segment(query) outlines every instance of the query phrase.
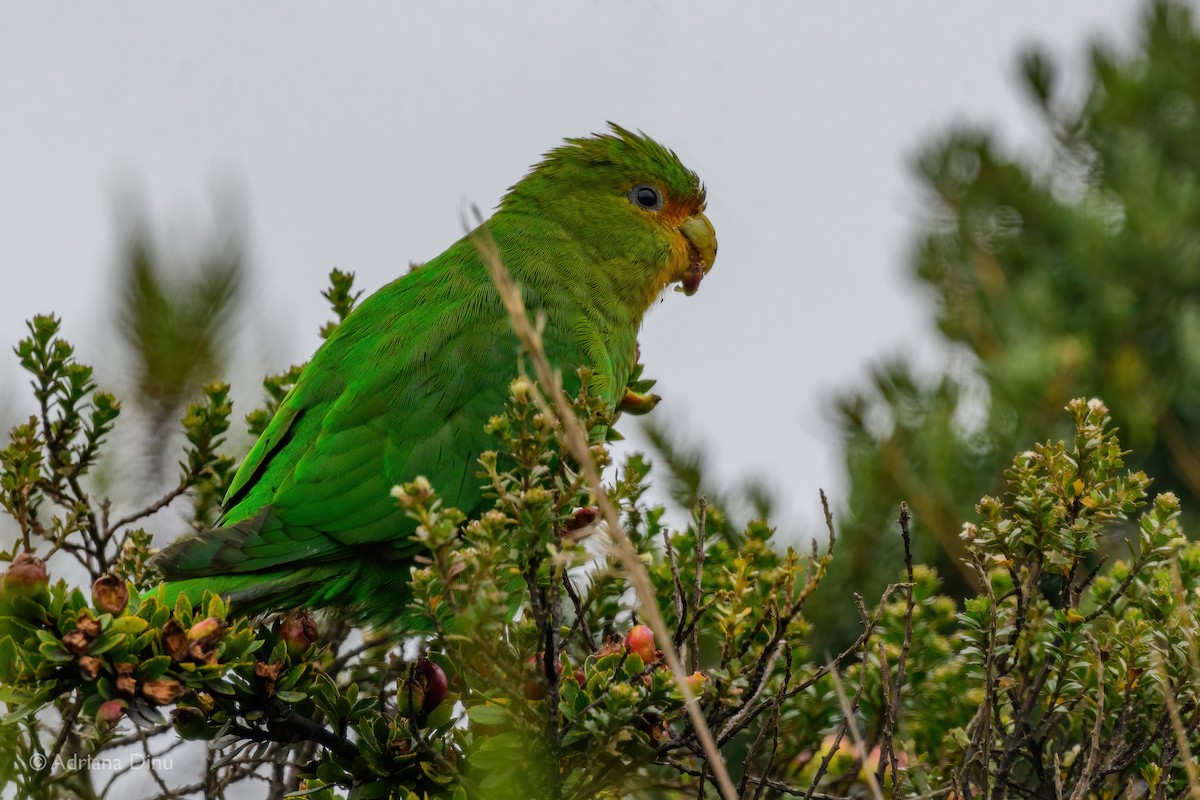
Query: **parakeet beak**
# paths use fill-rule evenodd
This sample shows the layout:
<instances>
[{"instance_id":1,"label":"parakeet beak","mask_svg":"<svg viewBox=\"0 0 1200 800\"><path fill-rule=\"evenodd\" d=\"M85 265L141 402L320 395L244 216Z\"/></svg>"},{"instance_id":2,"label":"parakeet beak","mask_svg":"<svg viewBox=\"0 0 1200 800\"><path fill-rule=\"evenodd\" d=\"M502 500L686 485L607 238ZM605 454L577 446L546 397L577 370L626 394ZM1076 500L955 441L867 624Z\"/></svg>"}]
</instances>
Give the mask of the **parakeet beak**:
<instances>
[{"instance_id":1,"label":"parakeet beak","mask_svg":"<svg viewBox=\"0 0 1200 800\"><path fill-rule=\"evenodd\" d=\"M688 218L679 226L679 230L689 243L690 260L681 282L681 290L688 296L695 294L702 280L714 263L718 247L714 227L703 213L698 212Z\"/></svg>"}]
</instances>

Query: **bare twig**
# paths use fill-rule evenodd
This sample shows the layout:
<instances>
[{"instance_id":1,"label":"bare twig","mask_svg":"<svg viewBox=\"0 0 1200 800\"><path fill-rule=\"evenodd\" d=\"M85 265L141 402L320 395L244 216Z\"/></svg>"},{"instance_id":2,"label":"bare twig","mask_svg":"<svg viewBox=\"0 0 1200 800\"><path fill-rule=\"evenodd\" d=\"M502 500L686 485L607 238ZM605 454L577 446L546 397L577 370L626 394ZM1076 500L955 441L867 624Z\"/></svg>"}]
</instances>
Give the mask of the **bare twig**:
<instances>
[{"instance_id":1,"label":"bare twig","mask_svg":"<svg viewBox=\"0 0 1200 800\"><path fill-rule=\"evenodd\" d=\"M770 720L763 728L763 732L770 730L772 738L771 748L766 763L760 771L761 777L759 784L755 792L753 800L760 800L764 788L778 756L778 750L780 742L779 731L779 724L782 712L782 704L784 695L790 683L792 675L792 654L789 642L785 642L785 673L781 689L777 694ZM749 777L751 759L748 758L743 780L743 786ZM755 747L759 747L757 741ZM759 737L761 741L762 732Z\"/></svg>"},{"instance_id":2,"label":"bare twig","mask_svg":"<svg viewBox=\"0 0 1200 800\"><path fill-rule=\"evenodd\" d=\"M572 626L571 634L573 635L576 626L581 628L589 652L596 653L596 647L591 630L586 618L586 607L579 595L568 573L564 570L563 579L563 584L575 610L576 618L575 625ZM563 644L569 637L564 637ZM560 643L560 649L564 646Z\"/></svg>"},{"instance_id":3,"label":"bare twig","mask_svg":"<svg viewBox=\"0 0 1200 800\"><path fill-rule=\"evenodd\" d=\"M811 778L809 787L804 796L806 800L811 800L817 796L816 789L824 777L833 759L840 751L840 745L847 732L848 717L844 715L832 740L825 749L825 753ZM866 667L870 654L864 649L862 660L863 668L860 672L859 686L851 705L856 706L860 701L862 693L865 687Z\"/></svg>"},{"instance_id":4,"label":"bare twig","mask_svg":"<svg viewBox=\"0 0 1200 800\"><path fill-rule=\"evenodd\" d=\"M151 753L149 740L144 731L139 727L136 731L139 737L143 753L146 760L146 764L150 765L148 770L154 781L165 797L179 796L169 788L154 766L154 758Z\"/></svg>"},{"instance_id":5,"label":"bare twig","mask_svg":"<svg viewBox=\"0 0 1200 800\"><path fill-rule=\"evenodd\" d=\"M54 765L67 742L74 731L74 725L82 710L84 699L82 692L77 692L75 700L69 711L63 714L62 727L48 754L46 754L44 763ZM39 785L51 775L50 770L42 770L35 773L35 785Z\"/></svg>"},{"instance_id":6,"label":"bare twig","mask_svg":"<svg viewBox=\"0 0 1200 800\"><path fill-rule=\"evenodd\" d=\"M151 504L120 519L108 526L106 533L107 536L127 525L153 515L187 492L190 487L189 480L194 476L189 475L175 487L170 490L156 501Z\"/></svg>"},{"instance_id":7,"label":"bare twig","mask_svg":"<svg viewBox=\"0 0 1200 800\"><path fill-rule=\"evenodd\" d=\"M855 719L855 708L850 702L846 694L845 689L838 672L835 670L830 673L839 702L843 712L845 723L858 751L860 758L865 757L867 750ZM882 791L873 773L864 771L864 776L875 800L885 800Z\"/></svg>"},{"instance_id":8,"label":"bare twig","mask_svg":"<svg viewBox=\"0 0 1200 800\"><path fill-rule=\"evenodd\" d=\"M829 549L831 552L836 542L836 533L834 525L834 521L827 497L823 489L819 489L819 494L826 526L829 536Z\"/></svg>"},{"instance_id":9,"label":"bare twig","mask_svg":"<svg viewBox=\"0 0 1200 800\"><path fill-rule=\"evenodd\" d=\"M876 774L877 781L882 785L885 772L890 764L893 786L899 786L898 767L894 746L893 735L897 717L900 713L907 661L911 645L915 602L915 586L909 522L910 516L907 504L900 502L898 521L902 534L907 580L906 603L903 640L896 667L896 675L886 702L885 722L881 740L880 757ZM881 657L881 665L886 664Z\"/></svg>"},{"instance_id":10,"label":"bare twig","mask_svg":"<svg viewBox=\"0 0 1200 800\"><path fill-rule=\"evenodd\" d=\"M670 539L670 533L665 527L662 533L664 551L667 556L672 575L673 587L672 597L677 621L677 627L673 641L677 647L683 647L683 633L686 622L686 607L682 582L675 551Z\"/></svg>"},{"instance_id":11,"label":"bare twig","mask_svg":"<svg viewBox=\"0 0 1200 800\"><path fill-rule=\"evenodd\" d=\"M747 696L739 710L729 720L721 730L720 739L721 744L727 742L734 732L744 726L748 719L751 710L759 700L767 686L767 682L764 676L770 675L781 654L785 644L772 642L764 652L750 686L747 687ZM769 708L775 701L762 699L761 703Z\"/></svg>"}]
</instances>

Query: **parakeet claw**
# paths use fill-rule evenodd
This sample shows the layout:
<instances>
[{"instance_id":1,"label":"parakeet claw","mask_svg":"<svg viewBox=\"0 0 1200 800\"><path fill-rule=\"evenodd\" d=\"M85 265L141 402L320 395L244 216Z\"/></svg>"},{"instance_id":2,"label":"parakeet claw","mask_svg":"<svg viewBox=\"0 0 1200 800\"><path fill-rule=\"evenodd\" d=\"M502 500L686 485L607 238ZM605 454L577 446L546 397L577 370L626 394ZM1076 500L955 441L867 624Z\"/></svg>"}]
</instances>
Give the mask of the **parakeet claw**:
<instances>
[{"instance_id":1,"label":"parakeet claw","mask_svg":"<svg viewBox=\"0 0 1200 800\"><path fill-rule=\"evenodd\" d=\"M661 396L651 393L639 393L626 386L624 394L618 405L617 411L637 416L649 413L661 400Z\"/></svg>"}]
</instances>

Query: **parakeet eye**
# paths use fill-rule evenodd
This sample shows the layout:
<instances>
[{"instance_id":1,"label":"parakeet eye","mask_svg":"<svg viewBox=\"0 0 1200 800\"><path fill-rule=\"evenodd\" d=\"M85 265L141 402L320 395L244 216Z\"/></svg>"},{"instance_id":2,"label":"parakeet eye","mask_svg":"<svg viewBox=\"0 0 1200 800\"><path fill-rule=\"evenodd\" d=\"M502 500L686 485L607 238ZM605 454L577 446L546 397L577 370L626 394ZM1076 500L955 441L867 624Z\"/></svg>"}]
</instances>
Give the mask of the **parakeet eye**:
<instances>
[{"instance_id":1,"label":"parakeet eye","mask_svg":"<svg viewBox=\"0 0 1200 800\"><path fill-rule=\"evenodd\" d=\"M663 206L663 199L661 194L655 187L645 184L638 184L628 194L629 201L643 209L653 211L661 210Z\"/></svg>"}]
</instances>

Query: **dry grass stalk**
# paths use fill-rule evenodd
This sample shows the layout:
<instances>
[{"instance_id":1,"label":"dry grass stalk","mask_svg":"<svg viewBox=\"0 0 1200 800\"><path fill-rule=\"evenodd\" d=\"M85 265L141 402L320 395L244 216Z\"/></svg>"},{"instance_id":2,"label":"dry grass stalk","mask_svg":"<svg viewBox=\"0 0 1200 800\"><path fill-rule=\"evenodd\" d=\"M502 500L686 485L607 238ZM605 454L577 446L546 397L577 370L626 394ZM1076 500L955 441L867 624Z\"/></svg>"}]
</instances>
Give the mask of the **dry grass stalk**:
<instances>
[{"instance_id":1,"label":"dry grass stalk","mask_svg":"<svg viewBox=\"0 0 1200 800\"><path fill-rule=\"evenodd\" d=\"M737 794L715 740L689 686L679 654L671 644L673 638L660 612L648 573L624 531L616 509L603 489L600 472L592 458L586 435L565 398L559 376L546 357L539 332L530 321L519 290L503 262L501 255L477 208L471 207L477 223L468 236L485 262L507 311L514 331L530 358L543 393L554 404L545 410L556 417L563 431L566 445L583 469L585 477L614 542L616 553L634 588L645 620L663 646L662 651L682 695L693 726L706 755L721 794L725 800L736 800Z\"/></svg>"}]
</instances>

